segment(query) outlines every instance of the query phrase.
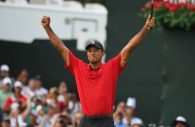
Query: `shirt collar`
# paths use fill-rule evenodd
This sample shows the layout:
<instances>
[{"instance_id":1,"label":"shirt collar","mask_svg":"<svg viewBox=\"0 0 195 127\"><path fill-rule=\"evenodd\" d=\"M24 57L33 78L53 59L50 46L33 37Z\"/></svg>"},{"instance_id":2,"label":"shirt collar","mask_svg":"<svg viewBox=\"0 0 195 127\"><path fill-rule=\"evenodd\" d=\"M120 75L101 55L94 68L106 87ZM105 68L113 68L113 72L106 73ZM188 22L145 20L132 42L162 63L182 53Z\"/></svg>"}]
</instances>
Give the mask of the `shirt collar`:
<instances>
[{"instance_id":1,"label":"shirt collar","mask_svg":"<svg viewBox=\"0 0 195 127\"><path fill-rule=\"evenodd\" d=\"M91 71L94 70L102 69L102 64L103 66L102 62L97 69L91 69L90 64L87 64L87 70Z\"/></svg>"}]
</instances>

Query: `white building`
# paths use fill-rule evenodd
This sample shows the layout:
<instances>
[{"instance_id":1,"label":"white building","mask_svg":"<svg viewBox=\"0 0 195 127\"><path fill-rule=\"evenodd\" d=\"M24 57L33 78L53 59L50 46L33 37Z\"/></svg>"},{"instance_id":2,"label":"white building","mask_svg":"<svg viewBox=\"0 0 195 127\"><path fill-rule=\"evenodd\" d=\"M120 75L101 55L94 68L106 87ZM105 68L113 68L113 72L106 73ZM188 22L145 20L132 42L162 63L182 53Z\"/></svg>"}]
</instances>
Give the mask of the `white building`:
<instances>
[{"instance_id":1,"label":"white building","mask_svg":"<svg viewBox=\"0 0 195 127\"><path fill-rule=\"evenodd\" d=\"M61 39L77 39L77 50L84 50L84 46L86 42L91 39L96 39L101 42L102 42L105 47L106 36L107 14L107 9L103 5L97 4L87 4L83 7L79 2L74 1L52 0L31 0L29 4L26 0L8 0L5 2L0 2L0 40L17 42L24 43L31 43L35 39L48 39L48 37L41 25L41 16L51 16L51 25L53 29L60 38Z\"/></svg>"}]
</instances>

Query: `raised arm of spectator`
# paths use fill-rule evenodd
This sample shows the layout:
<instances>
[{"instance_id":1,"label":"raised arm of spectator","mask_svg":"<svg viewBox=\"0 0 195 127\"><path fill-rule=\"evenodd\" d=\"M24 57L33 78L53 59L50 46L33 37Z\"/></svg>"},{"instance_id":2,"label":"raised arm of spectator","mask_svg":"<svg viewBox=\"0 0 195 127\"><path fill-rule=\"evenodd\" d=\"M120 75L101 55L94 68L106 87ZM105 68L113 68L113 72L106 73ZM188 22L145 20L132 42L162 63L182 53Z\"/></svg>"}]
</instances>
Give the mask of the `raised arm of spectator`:
<instances>
[{"instance_id":1,"label":"raised arm of spectator","mask_svg":"<svg viewBox=\"0 0 195 127\"><path fill-rule=\"evenodd\" d=\"M148 32L149 32L150 28L153 28L155 25L155 20L154 16L152 19L150 15L149 15L144 26L143 27L140 31L140 32L137 33L128 43L121 51L121 67L122 67L127 63L129 56L135 48L143 39Z\"/></svg>"},{"instance_id":2,"label":"raised arm of spectator","mask_svg":"<svg viewBox=\"0 0 195 127\"><path fill-rule=\"evenodd\" d=\"M53 31L51 27L50 26L50 17L46 16L43 16L41 21L42 25L47 33L52 44L58 51L61 55L64 61L68 66L69 64L69 50L64 44Z\"/></svg>"},{"instance_id":3,"label":"raised arm of spectator","mask_svg":"<svg viewBox=\"0 0 195 127\"><path fill-rule=\"evenodd\" d=\"M22 118L24 121L29 114L31 110L31 99L30 95L27 95L27 105L26 109L22 112Z\"/></svg>"}]
</instances>

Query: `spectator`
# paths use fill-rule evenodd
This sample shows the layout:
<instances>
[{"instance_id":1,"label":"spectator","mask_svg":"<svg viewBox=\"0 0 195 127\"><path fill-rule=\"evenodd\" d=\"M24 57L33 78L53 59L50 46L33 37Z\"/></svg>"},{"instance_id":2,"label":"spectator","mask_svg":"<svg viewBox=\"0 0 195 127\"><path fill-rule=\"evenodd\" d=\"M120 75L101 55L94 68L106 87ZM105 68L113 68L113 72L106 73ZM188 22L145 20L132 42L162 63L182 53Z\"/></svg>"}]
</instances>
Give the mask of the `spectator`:
<instances>
[{"instance_id":1,"label":"spectator","mask_svg":"<svg viewBox=\"0 0 195 127\"><path fill-rule=\"evenodd\" d=\"M53 127L68 127L68 125L64 124L64 121L62 117L58 117L56 121L55 122Z\"/></svg>"},{"instance_id":2,"label":"spectator","mask_svg":"<svg viewBox=\"0 0 195 127\"><path fill-rule=\"evenodd\" d=\"M175 120L171 123L171 127L190 127L190 126L187 121L183 116L179 116L175 119L177 120Z\"/></svg>"},{"instance_id":3,"label":"spectator","mask_svg":"<svg viewBox=\"0 0 195 127\"><path fill-rule=\"evenodd\" d=\"M1 125L3 126L1 127L10 127L10 120L9 119L5 119L3 120Z\"/></svg>"},{"instance_id":4,"label":"spectator","mask_svg":"<svg viewBox=\"0 0 195 127\"><path fill-rule=\"evenodd\" d=\"M38 105L36 108L37 119L37 123L38 122L40 127L43 127L47 118L47 114L46 114L45 110L44 110L42 105Z\"/></svg>"},{"instance_id":5,"label":"spectator","mask_svg":"<svg viewBox=\"0 0 195 127\"><path fill-rule=\"evenodd\" d=\"M42 99L38 97L34 97L33 100L33 107L35 108L40 105L46 105L46 99Z\"/></svg>"},{"instance_id":6,"label":"spectator","mask_svg":"<svg viewBox=\"0 0 195 127\"><path fill-rule=\"evenodd\" d=\"M115 120L114 118L115 122L115 126L118 127L126 127L126 125L123 121L123 117L124 117L122 112L117 112L115 115Z\"/></svg>"},{"instance_id":7,"label":"spectator","mask_svg":"<svg viewBox=\"0 0 195 127\"><path fill-rule=\"evenodd\" d=\"M58 95L57 100L58 106L60 109L62 111L66 109L67 109L67 102L68 104L67 99L64 99L66 98L62 95Z\"/></svg>"},{"instance_id":8,"label":"spectator","mask_svg":"<svg viewBox=\"0 0 195 127\"><path fill-rule=\"evenodd\" d=\"M30 113L30 123L26 126L29 127L38 127L37 116L35 109L34 111L33 109Z\"/></svg>"},{"instance_id":9,"label":"spectator","mask_svg":"<svg viewBox=\"0 0 195 127\"><path fill-rule=\"evenodd\" d=\"M23 89L22 94L24 95L28 94L31 96L29 97L34 97L36 92L36 79L32 78L31 78L28 83L28 87L25 89Z\"/></svg>"},{"instance_id":10,"label":"spectator","mask_svg":"<svg viewBox=\"0 0 195 127\"><path fill-rule=\"evenodd\" d=\"M62 81L59 85L59 86L58 90L60 91L58 91L61 96L62 94L65 98L68 94L68 88L66 82Z\"/></svg>"},{"instance_id":11,"label":"spectator","mask_svg":"<svg viewBox=\"0 0 195 127\"><path fill-rule=\"evenodd\" d=\"M68 110L69 108L71 118L73 118L75 113L78 112L82 111L81 110L80 102L77 95L74 93L73 93L70 100L69 99Z\"/></svg>"},{"instance_id":12,"label":"spectator","mask_svg":"<svg viewBox=\"0 0 195 127\"><path fill-rule=\"evenodd\" d=\"M70 115L68 115L62 114L64 115L60 115L59 118L63 120L63 125L66 127L72 127L71 124L72 126L71 121L71 120L69 116Z\"/></svg>"},{"instance_id":13,"label":"spectator","mask_svg":"<svg viewBox=\"0 0 195 127\"><path fill-rule=\"evenodd\" d=\"M130 96L127 100L125 111L125 115L123 119L123 121L126 125L126 126L130 127L131 123L131 121L134 116L136 105L136 99L131 97Z\"/></svg>"},{"instance_id":14,"label":"spectator","mask_svg":"<svg viewBox=\"0 0 195 127\"><path fill-rule=\"evenodd\" d=\"M131 127L143 127L144 125L143 126L143 121L139 118L138 117L134 117L133 119L132 117L131 123Z\"/></svg>"},{"instance_id":15,"label":"spectator","mask_svg":"<svg viewBox=\"0 0 195 127\"><path fill-rule=\"evenodd\" d=\"M117 106L116 110L113 115L114 120L115 124L116 127L126 127L126 125L123 120L125 113L125 102L121 101Z\"/></svg>"},{"instance_id":16,"label":"spectator","mask_svg":"<svg viewBox=\"0 0 195 127\"><path fill-rule=\"evenodd\" d=\"M51 87L49 90L49 92L47 98L47 102L46 100L47 104L52 104L57 103L58 91L59 90L55 87Z\"/></svg>"},{"instance_id":17,"label":"spectator","mask_svg":"<svg viewBox=\"0 0 195 127\"><path fill-rule=\"evenodd\" d=\"M62 106L63 105L64 108L67 108L68 106L68 100L69 98L68 93L68 89L67 84L63 81L59 84L58 91L59 94L57 98L58 104L59 102Z\"/></svg>"},{"instance_id":18,"label":"spectator","mask_svg":"<svg viewBox=\"0 0 195 127\"><path fill-rule=\"evenodd\" d=\"M79 127L80 123L81 120L83 115L82 114L81 112L76 112L73 118L72 123L72 127Z\"/></svg>"},{"instance_id":19,"label":"spectator","mask_svg":"<svg viewBox=\"0 0 195 127\"><path fill-rule=\"evenodd\" d=\"M0 70L1 76L0 76L2 79L6 77L9 77L10 75L10 69L8 65L4 64L2 66L1 64Z\"/></svg>"},{"instance_id":20,"label":"spectator","mask_svg":"<svg viewBox=\"0 0 195 127\"><path fill-rule=\"evenodd\" d=\"M24 87L28 86L27 85L29 75L27 70L26 69L22 69L19 75L17 76L16 80L21 82Z\"/></svg>"},{"instance_id":21,"label":"spectator","mask_svg":"<svg viewBox=\"0 0 195 127\"><path fill-rule=\"evenodd\" d=\"M0 71L0 89L2 86L2 81L5 77L9 77L10 78L12 83L16 80L12 77L11 78L10 70L9 66L5 64L3 64L2 66L1 64Z\"/></svg>"},{"instance_id":22,"label":"spectator","mask_svg":"<svg viewBox=\"0 0 195 127\"><path fill-rule=\"evenodd\" d=\"M35 80L36 84L36 92L35 93L37 97L43 100L44 99L45 99L48 92L48 90L42 86L42 80L40 76L39 75L35 76L35 78L36 82Z\"/></svg>"},{"instance_id":23,"label":"spectator","mask_svg":"<svg viewBox=\"0 0 195 127\"><path fill-rule=\"evenodd\" d=\"M21 106L17 103L13 103L11 106L10 118L11 122L11 127L19 127L17 126L21 127L25 127L27 125L25 121L26 117L29 115L31 107L31 99L29 95L27 97L27 106L24 111L23 111Z\"/></svg>"},{"instance_id":24,"label":"spectator","mask_svg":"<svg viewBox=\"0 0 195 127\"><path fill-rule=\"evenodd\" d=\"M10 78L9 77L5 77L3 80L3 86L1 90L0 88L0 108L3 109L3 105L4 107L5 101L8 99L6 98L13 97L13 92L11 90L12 82Z\"/></svg>"},{"instance_id":25,"label":"spectator","mask_svg":"<svg viewBox=\"0 0 195 127\"><path fill-rule=\"evenodd\" d=\"M9 77L5 77L2 81L2 86L0 86L1 87L0 92L0 123L2 120L4 116L5 118L6 114L7 113L3 112L3 107L7 98L12 97L13 97L13 92L11 90L12 81L11 80Z\"/></svg>"},{"instance_id":26,"label":"spectator","mask_svg":"<svg viewBox=\"0 0 195 127\"><path fill-rule=\"evenodd\" d=\"M16 102L20 104L21 104L22 107L25 107L26 105L26 97L21 94L22 88L22 83L20 81L16 81L14 84L14 94L13 98L12 96L7 98L4 105L4 110L6 111L10 110L10 107L12 103Z\"/></svg>"},{"instance_id":27,"label":"spectator","mask_svg":"<svg viewBox=\"0 0 195 127\"><path fill-rule=\"evenodd\" d=\"M49 104L48 107L48 114L44 124L44 127L53 127L55 123L55 122L57 119L59 115L59 114L56 113L56 105L54 104Z\"/></svg>"}]
</instances>

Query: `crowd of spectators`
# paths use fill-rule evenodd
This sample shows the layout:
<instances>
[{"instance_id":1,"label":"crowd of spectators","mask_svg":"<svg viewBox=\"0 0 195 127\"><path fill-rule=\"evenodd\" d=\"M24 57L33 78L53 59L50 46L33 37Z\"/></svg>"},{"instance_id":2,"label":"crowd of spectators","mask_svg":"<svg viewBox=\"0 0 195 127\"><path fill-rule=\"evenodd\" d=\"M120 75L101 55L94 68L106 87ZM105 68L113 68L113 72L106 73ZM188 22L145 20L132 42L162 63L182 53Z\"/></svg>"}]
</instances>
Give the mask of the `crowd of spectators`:
<instances>
[{"instance_id":1,"label":"crowd of spectators","mask_svg":"<svg viewBox=\"0 0 195 127\"><path fill-rule=\"evenodd\" d=\"M68 90L67 84L63 81L54 87L47 89L42 85L42 81L40 76L38 75L32 78L29 78L28 71L24 69L20 73L16 78L12 77L10 73L10 69L8 65L1 65L0 91L0 119L2 127L6 127L5 125L9 125L7 127L65 127L78 127L79 122L82 116L80 104L78 97L76 93L70 93Z\"/></svg>"},{"instance_id":2,"label":"crowd of spectators","mask_svg":"<svg viewBox=\"0 0 195 127\"><path fill-rule=\"evenodd\" d=\"M23 69L17 77L13 77L10 73L10 66L4 64L0 66L0 127L78 127L83 115L78 95L75 93L70 93L67 86L66 82L62 81L57 85L48 89L45 88L41 79L39 75L33 76L35 77L30 78L27 70ZM136 100L135 98L129 97L126 102L124 101L119 102L118 105L114 109L113 116L116 127L142 127L146 126L141 119L135 116ZM170 125L172 127L190 127L185 118L179 115Z\"/></svg>"}]
</instances>

